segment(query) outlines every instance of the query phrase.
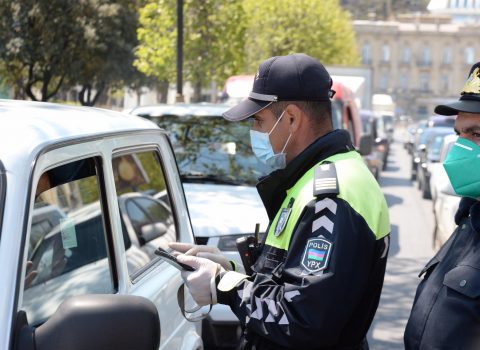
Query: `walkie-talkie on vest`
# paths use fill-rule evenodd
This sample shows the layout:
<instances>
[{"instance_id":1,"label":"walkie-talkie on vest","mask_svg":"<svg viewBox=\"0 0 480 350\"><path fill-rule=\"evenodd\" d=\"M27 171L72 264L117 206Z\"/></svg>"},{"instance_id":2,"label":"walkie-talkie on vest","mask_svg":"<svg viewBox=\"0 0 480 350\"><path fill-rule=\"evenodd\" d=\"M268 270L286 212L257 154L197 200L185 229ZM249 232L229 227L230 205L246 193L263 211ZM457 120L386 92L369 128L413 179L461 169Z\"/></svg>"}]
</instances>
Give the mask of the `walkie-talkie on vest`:
<instances>
[{"instance_id":1,"label":"walkie-talkie on vest","mask_svg":"<svg viewBox=\"0 0 480 350\"><path fill-rule=\"evenodd\" d=\"M255 262L255 258L254 254L258 245L258 241L260 225L258 222L255 227L255 232L254 236L250 236L238 238L236 241L237 248L239 252L246 274L250 275L254 272L251 267Z\"/></svg>"}]
</instances>

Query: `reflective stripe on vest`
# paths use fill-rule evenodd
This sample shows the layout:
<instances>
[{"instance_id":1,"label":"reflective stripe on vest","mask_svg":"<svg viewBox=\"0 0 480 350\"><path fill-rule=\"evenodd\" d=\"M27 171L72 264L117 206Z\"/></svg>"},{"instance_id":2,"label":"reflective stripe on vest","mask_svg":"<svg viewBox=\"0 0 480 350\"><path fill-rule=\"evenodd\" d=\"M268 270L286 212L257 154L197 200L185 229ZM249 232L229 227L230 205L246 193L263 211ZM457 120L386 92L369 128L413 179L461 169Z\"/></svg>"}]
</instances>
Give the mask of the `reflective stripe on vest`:
<instances>
[{"instance_id":1,"label":"reflective stripe on vest","mask_svg":"<svg viewBox=\"0 0 480 350\"><path fill-rule=\"evenodd\" d=\"M369 227L376 237L377 240L386 236L390 231L390 225L388 211L388 207L378 184L369 170L364 163L360 155L355 151L351 151L332 156L320 162L309 170L297 181L293 187L289 189L280 209L277 213L270 226L265 244L279 249L288 250L293 231L304 209L311 201L316 199L313 192L314 169L320 164L327 162L331 162L335 164L340 192L337 197L346 201L359 214L364 218ZM292 197L294 200L292 209L286 225L280 235L275 236L274 231L281 213L282 209L287 207Z\"/></svg>"}]
</instances>

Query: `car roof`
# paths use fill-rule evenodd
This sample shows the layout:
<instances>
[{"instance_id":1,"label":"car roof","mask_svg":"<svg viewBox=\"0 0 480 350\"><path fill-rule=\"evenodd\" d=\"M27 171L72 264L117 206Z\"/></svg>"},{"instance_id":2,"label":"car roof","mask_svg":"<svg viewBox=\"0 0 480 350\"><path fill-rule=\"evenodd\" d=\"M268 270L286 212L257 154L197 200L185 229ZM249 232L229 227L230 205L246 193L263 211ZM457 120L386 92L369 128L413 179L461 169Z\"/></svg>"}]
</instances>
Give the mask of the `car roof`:
<instances>
[{"instance_id":1,"label":"car roof","mask_svg":"<svg viewBox=\"0 0 480 350\"><path fill-rule=\"evenodd\" d=\"M169 115L186 116L222 116L223 113L231 107L231 106L224 104L199 103L197 104L185 104L163 104L137 107L129 111L130 114L149 117L157 117Z\"/></svg>"},{"instance_id":2,"label":"car roof","mask_svg":"<svg viewBox=\"0 0 480 350\"><path fill-rule=\"evenodd\" d=\"M0 160L3 161L14 153L18 156L26 156L40 146L82 137L126 131L152 129L159 129L155 124L145 119L117 112L95 108L64 105L49 103L0 99Z\"/></svg>"}]
</instances>

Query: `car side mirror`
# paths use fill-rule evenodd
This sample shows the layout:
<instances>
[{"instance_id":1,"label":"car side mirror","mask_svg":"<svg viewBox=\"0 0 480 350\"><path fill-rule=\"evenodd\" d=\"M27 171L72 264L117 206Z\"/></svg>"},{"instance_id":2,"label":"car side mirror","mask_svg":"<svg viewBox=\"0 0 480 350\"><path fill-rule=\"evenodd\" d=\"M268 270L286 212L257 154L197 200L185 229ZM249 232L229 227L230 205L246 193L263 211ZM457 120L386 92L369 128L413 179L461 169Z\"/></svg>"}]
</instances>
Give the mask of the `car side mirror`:
<instances>
[{"instance_id":1,"label":"car side mirror","mask_svg":"<svg viewBox=\"0 0 480 350\"><path fill-rule=\"evenodd\" d=\"M17 320L17 336L15 342L15 350L31 349L40 350L79 350L83 349L150 350L158 349L160 342L160 322L156 306L149 300L142 297L130 295L113 295L86 295L69 298L60 305L55 313L41 326L34 328L28 325L24 312L20 311Z\"/></svg>"},{"instance_id":2,"label":"car side mirror","mask_svg":"<svg viewBox=\"0 0 480 350\"><path fill-rule=\"evenodd\" d=\"M145 242L148 242L163 235L167 232L167 227L164 223L156 222L158 223L148 224L141 227L141 235Z\"/></svg>"},{"instance_id":3,"label":"car side mirror","mask_svg":"<svg viewBox=\"0 0 480 350\"><path fill-rule=\"evenodd\" d=\"M360 143L359 151L362 156L368 155L372 153L373 145L374 141L372 135L367 134L360 136L360 140L359 145Z\"/></svg>"}]
</instances>

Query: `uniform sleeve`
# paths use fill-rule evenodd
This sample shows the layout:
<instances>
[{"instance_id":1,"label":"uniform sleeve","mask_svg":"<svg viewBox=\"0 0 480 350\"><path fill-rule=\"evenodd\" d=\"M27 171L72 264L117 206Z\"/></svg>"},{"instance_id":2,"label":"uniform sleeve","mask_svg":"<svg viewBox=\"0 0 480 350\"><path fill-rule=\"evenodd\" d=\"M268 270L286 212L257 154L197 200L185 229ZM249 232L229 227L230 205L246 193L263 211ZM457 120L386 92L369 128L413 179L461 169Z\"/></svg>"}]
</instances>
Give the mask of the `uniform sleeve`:
<instances>
[{"instance_id":1,"label":"uniform sleeve","mask_svg":"<svg viewBox=\"0 0 480 350\"><path fill-rule=\"evenodd\" d=\"M363 218L350 207L348 203L340 199L326 198L318 201L313 201L305 208L300 220L294 230L283 266L272 274L257 273L239 283L235 288L227 292L220 292L219 301L230 306L249 333L253 332L281 346L309 349L337 344L344 330L353 318L361 317L360 313L363 303L378 302L378 295L368 295L368 289L374 264L385 264L387 248L385 244L380 248L373 233ZM368 318L365 322L367 330L372 318ZM383 269L380 285L383 281Z\"/></svg>"}]
</instances>

